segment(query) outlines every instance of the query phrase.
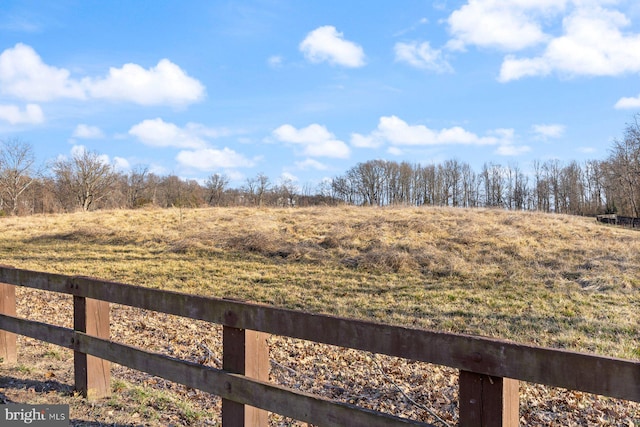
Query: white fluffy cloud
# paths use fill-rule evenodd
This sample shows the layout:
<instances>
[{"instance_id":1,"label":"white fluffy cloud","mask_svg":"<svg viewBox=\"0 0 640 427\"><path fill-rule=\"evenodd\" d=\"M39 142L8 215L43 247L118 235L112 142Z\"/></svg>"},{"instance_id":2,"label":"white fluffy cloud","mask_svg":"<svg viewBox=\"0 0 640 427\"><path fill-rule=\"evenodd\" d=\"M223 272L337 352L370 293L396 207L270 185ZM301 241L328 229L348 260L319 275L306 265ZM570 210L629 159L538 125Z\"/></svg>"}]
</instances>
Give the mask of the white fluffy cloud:
<instances>
[{"instance_id":1,"label":"white fluffy cloud","mask_svg":"<svg viewBox=\"0 0 640 427\"><path fill-rule=\"evenodd\" d=\"M104 99L129 102L144 105L162 105L181 106L202 100L205 95L205 88L199 81L189 76L178 66L167 59L163 59L154 67L146 69L136 64L126 64L120 68L111 68L105 77L86 77L79 79L72 78L69 70L47 65L32 47L19 43L12 48L7 49L0 54L0 93L29 101L50 101L63 98L84 100L91 99Z\"/></svg>"},{"instance_id":2,"label":"white fluffy cloud","mask_svg":"<svg viewBox=\"0 0 640 427\"><path fill-rule=\"evenodd\" d=\"M378 127L368 135L352 134L351 141L353 146L375 148L385 144L391 144L387 151L392 154L398 155L403 153L403 147L443 146L452 145L496 146L496 154L503 155L515 155L529 150L529 147L514 146L515 133L513 129L506 129L502 128L489 131L486 136L480 136L459 126L437 130L423 125L411 125L396 116L384 116L379 119Z\"/></svg>"},{"instance_id":3,"label":"white fluffy cloud","mask_svg":"<svg viewBox=\"0 0 640 427\"><path fill-rule=\"evenodd\" d=\"M506 156L517 156L528 152L532 149L530 147L525 145L523 146L518 146L507 144L500 146L496 149L495 154Z\"/></svg>"},{"instance_id":4,"label":"white fluffy cloud","mask_svg":"<svg viewBox=\"0 0 640 427\"><path fill-rule=\"evenodd\" d=\"M129 171L131 168L130 162L127 159L120 157L115 156L113 160L113 164L115 169L119 171Z\"/></svg>"},{"instance_id":5,"label":"white fluffy cloud","mask_svg":"<svg viewBox=\"0 0 640 427\"><path fill-rule=\"evenodd\" d=\"M294 182L298 182L299 180L299 178L291 173L289 172L284 172L280 175L279 180L281 182L290 181Z\"/></svg>"},{"instance_id":6,"label":"white fluffy cloud","mask_svg":"<svg viewBox=\"0 0 640 427\"><path fill-rule=\"evenodd\" d=\"M136 137L146 145L156 147L198 148L204 148L207 142L200 137L200 133L194 130L198 125L193 125L181 128L172 123L168 123L160 118L154 119L147 119L135 125L129 130L129 134Z\"/></svg>"},{"instance_id":7,"label":"white fluffy cloud","mask_svg":"<svg viewBox=\"0 0 640 427\"><path fill-rule=\"evenodd\" d=\"M189 76L178 66L167 59L162 59L156 66L149 69L145 69L137 64L127 63L121 68L110 68L108 76L90 81L83 81L87 86L89 94L94 98L121 101L127 101L143 105L187 105L201 100L205 94L204 86L197 80Z\"/></svg>"},{"instance_id":8,"label":"white fluffy cloud","mask_svg":"<svg viewBox=\"0 0 640 427\"><path fill-rule=\"evenodd\" d=\"M355 147L362 148L376 148L382 145L382 140L371 135L364 135L357 133L352 133L351 135L350 144Z\"/></svg>"},{"instance_id":9,"label":"white fluffy cloud","mask_svg":"<svg viewBox=\"0 0 640 427\"><path fill-rule=\"evenodd\" d=\"M205 171L210 171L222 168L229 169L243 167L251 167L255 165L257 159L249 159L233 150L228 148L218 149L210 146L205 138L216 138L233 133L226 129L220 129L210 128L198 123L188 123L184 128L171 123L166 122L160 118L145 120L131 127L129 134L136 137L143 144L153 147L172 147L184 149L175 157L179 164L183 167Z\"/></svg>"},{"instance_id":10,"label":"white fluffy cloud","mask_svg":"<svg viewBox=\"0 0 640 427\"><path fill-rule=\"evenodd\" d=\"M396 61L404 62L414 67L440 73L451 72L454 70L443 56L442 51L431 47L429 42L423 42L419 44L417 42L405 43L400 42L395 44L394 48Z\"/></svg>"},{"instance_id":11,"label":"white fluffy cloud","mask_svg":"<svg viewBox=\"0 0 640 427\"><path fill-rule=\"evenodd\" d=\"M316 124L312 124L304 128L298 129L288 124L279 127L273 131L273 136L278 140L282 142L297 144L303 146L303 154L312 157L348 158L350 154L350 149L343 141L335 139L335 135L330 132L323 126Z\"/></svg>"},{"instance_id":12,"label":"white fluffy cloud","mask_svg":"<svg viewBox=\"0 0 640 427\"><path fill-rule=\"evenodd\" d=\"M286 124L279 127L273 131L274 136L280 141L301 144L312 144L322 142L326 140L334 138L334 135L330 132L324 126L316 124L312 124L304 128L298 129L288 124Z\"/></svg>"},{"instance_id":13,"label":"white fluffy cloud","mask_svg":"<svg viewBox=\"0 0 640 427\"><path fill-rule=\"evenodd\" d=\"M614 107L617 109L633 109L640 108L640 95L636 96L638 97L624 97L619 99L616 103Z\"/></svg>"},{"instance_id":14,"label":"white fluffy cloud","mask_svg":"<svg viewBox=\"0 0 640 427\"><path fill-rule=\"evenodd\" d=\"M19 43L15 47L4 50L0 55L0 93L29 101L49 101L60 98L86 99L86 93L81 82L70 78L70 72L65 69L46 65L32 47Z\"/></svg>"},{"instance_id":15,"label":"white fluffy cloud","mask_svg":"<svg viewBox=\"0 0 640 427\"><path fill-rule=\"evenodd\" d=\"M564 133L565 129L565 125L553 124L540 124L536 125L532 125L532 129L534 133L537 137L542 139L557 138L561 137Z\"/></svg>"},{"instance_id":16,"label":"white fluffy cloud","mask_svg":"<svg viewBox=\"0 0 640 427\"><path fill-rule=\"evenodd\" d=\"M423 125L410 125L403 120L395 116L384 116L380 118L377 129L372 133L371 137L375 139L381 139L387 141L393 145L401 146L424 145L448 145L452 144L473 145L496 145L500 143L506 143L508 132L503 132L499 135L494 135L481 137L458 126L436 130L431 129Z\"/></svg>"},{"instance_id":17,"label":"white fluffy cloud","mask_svg":"<svg viewBox=\"0 0 640 427\"><path fill-rule=\"evenodd\" d=\"M303 161L298 161L294 163L297 168L301 170L315 169L316 170L326 170L328 169L327 165L324 164L313 159L307 158L309 159L307 159Z\"/></svg>"},{"instance_id":18,"label":"white fluffy cloud","mask_svg":"<svg viewBox=\"0 0 640 427\"><path fill-rule=\"evenodd\" d=\"M332 139L330 140L322 141L317 143L307 144L303 154L314 157L348 158L350 154L350 149L343 141Z\"/></svg>"},{"instance_id":19,"label":"white fluffy cloud","mask_svg":"<svg viewBox=\"0 0 640 427\"><path fill-rule=\"evenodd\" d=\"M22 110L16 105L0 105L0 120L8 122L13 125L16 124L38 124L44 122L44 115L40 106L36 104L27 104L24 110Z\"/></svg>"},{"instance_id":20,"label":"white fluffy cloud","mask_svg":"<svg viewBox=\"0 0 640 427\"><path fill-rule=\"evenodd\" d=\"M615 0L467 0L469 1L450 15L447 22L452 37L446 46L449 50L463 50L468 46L496 49L510 53L503 59L498 80L503 83L527 77L557 74L567 77L580 76L616 76L628 73L640 73L640 34L629 30L631 22L627 16L615 7L619 2ZM519 51L537 49L539 54L517 55ZM629 98L620 101L618 108L623 108L634 100Z\"/></svg>"},{"instance_id":21,"label":"white fluffy cloud","mask_svg":"<svg viewBox=\"0 0 640 427\"><path fill-rule=\"evenodd\" d=\"M322 26L310 32L303 41L298 46L308 60L315 63L328 62L332 64L355 68L360 67L365 65L365 55L362 47L355 43L344 39L343 33L337 31L335 27L331 26Z\"/></svg>"},{"instance_id":22,"label":"white fluffy cloud","mask_svg":"<svg viewBox=\"0 0 640 427\"><path fill-rule=\"evenodd\" d=\"M104 134L100 128L95 126L91 126L86 124L78 124L75 129L72 135L73 137L83 139L97 139L104 138Z\"/></svg>"},{"instance_id":23,"label":"white fluffy cloud","mask_svg":"<svg viewBox=\"0 0 640 427\"><path fill-rule=\"evenodd\" d=\"M581 75L594 76L615 76L627 73L640 73L640 34L622 31L631 23L622 12L595 6L581 6L576 8L562 20L563 34L550 40L542 54L538 56L521 58L511 55L506 57L501 67L499 81L506 82L530 76L544 76L555 72L569 77Z\"/></svg>"},{"instance_id":24,"label":"white fluffy cloud","mask_svg":"<svg viewBox=\"0 0 640 427\"><path fill-rule=\"evenodd\" d=\"M79 157L84 156L88 152L87 148L83 145L73 145L70 151L72 157ZM108 165L112 163L109 156L105 154L98 154L97 159L99 161L103 164ZM62 156L63 158L66 156Z\"/></svg>"},{"instance_id":25,"label":"white fluffy cloud","mask_svg":"<svg viewBox=\"0 0 640 427\"><path fill-rule=\"evenodd\" d=\"M542 43L550 37L542 30L542 20L552 14L562 11L566 7L567 0L512 0L508 1L494 0L469 0L469 2L451 14L448 19L449 29L453 36L448 46L453 49L463 49L467 45L496 48L507 51L516 51Z\"/></svg>"},{"instance_id":26,"label":"white fluffy cloud","mask_svg":"<svg viewBox=\"0 0 640 427\"><path fill-rule=\"evenodd\" d=\"M198 150L188 150L182 151L177 155L176 160L183 166L205 171L211 171L222 168L240 168L251 167L255 165L255 161L247 158L231 149L226 147L221 150L212 148L205 148Z\"/></svg>"}]
</instances>

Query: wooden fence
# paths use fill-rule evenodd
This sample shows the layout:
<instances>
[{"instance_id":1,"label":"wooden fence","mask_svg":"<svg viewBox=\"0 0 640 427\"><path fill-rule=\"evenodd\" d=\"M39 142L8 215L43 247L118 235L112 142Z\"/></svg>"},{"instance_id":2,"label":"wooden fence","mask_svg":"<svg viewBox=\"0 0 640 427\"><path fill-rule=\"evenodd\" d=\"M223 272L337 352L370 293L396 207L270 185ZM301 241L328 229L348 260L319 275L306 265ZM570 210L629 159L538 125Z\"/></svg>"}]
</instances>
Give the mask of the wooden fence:
<instances>
[{"instance_id":1,"label":"wooden fence","mask_svg":"<svg viewBox=\"0 0 640 427\"><path fill-rule=\"evenodd\" d=\"M517 426L519 421L519 380L560 387L640 402L640 362L519 344L501 340L403 327L276 308L265 305L205 297L152 289L84 277L71 276L0 267L0 356L6 362L16 362L16 333L74 350L75 385L88 399L110 395L109 361L116 363L220 396L223 400L222 413L223 426L267 426L267 410L317 425L379 426L428 425L290 389L268 382L269 361L267 333L459 368L459 418L461 426ZM109 340L109 303L121 304L223 325L223 366L222 370L150 352ZM15 285L74 295L74 329L67 328L16 317Z\"/></svg>"}]
</instances>

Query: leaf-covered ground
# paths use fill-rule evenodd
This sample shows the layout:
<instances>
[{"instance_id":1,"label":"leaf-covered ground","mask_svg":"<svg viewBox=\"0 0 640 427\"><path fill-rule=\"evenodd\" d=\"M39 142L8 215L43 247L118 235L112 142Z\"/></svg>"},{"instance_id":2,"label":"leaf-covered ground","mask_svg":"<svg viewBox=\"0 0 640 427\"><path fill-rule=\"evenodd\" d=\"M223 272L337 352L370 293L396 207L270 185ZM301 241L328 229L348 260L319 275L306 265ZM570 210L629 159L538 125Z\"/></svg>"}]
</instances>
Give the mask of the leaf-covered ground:
<instances>
[{"instance_id":1,"label":"leaf-covered ground","mask_svg":"<svg viewBox=\"0 0 640 427\"><path fill-rule=\"evenodd\" d=\"M271 381L295 389L442 426L457 425L457 370L449 368L281 337L270 337ZM196 426L219 425L221 402L218 397L117 365L112 366L112 397L88 402L73 391L73 355L71 351L27 338L19 338L19 364L14 367L0 366L0 397L6 402L26 403L69 404L73 426ZM115 306L112 311L112 339L179 358L221 368L221 330L206 323L127 307ZM558 426L635 426L640 420L640 404L632 403L579 392L521 383L521 421L523 425ZM21 297L29 299L30 304L21 310L20 315L41 320L56 318L59 324L70 327L71 317L59 315L71 311L71 298L54 296L44 300L32 290L21 290ZM301 425L272 413L271 425Z\"/></svg>"},{"instance_id":2,"label":"leaf-covered ground","mask_svg":"<svg viewBox=\"0 0 640 427\"><path fill-rule=\"evenodd\" d=\"M640 233L596 224L594 219L485 210L392 208L388 209L331 208L321 209L232 209L118 211L0 219L0 263L41 271L87 275L153 287L214 296L242 298L292 308L443 330L501 337L516 341L634 359L640 358ZM457 425L457 372L452 369L271 336L271 378L276 383L439 425ZM70 404L74 425L197 425L219 424L220 400L208 394L114 365L111 398L87 403L73 392L72 352L20 337L19 362L15 367L0 366L0 398L10 402ZM115 340L188 360L220 367L220 328L185 319L118 306L112 306L112 336ZM582 393L522 383L520 416L523 425L631 426L640 424L640 405ZM71 327L71 301L68 297L20 289L19 315ZM271 415L273 425L296 425L293 421Z\"/></svg>"}]
</instances>

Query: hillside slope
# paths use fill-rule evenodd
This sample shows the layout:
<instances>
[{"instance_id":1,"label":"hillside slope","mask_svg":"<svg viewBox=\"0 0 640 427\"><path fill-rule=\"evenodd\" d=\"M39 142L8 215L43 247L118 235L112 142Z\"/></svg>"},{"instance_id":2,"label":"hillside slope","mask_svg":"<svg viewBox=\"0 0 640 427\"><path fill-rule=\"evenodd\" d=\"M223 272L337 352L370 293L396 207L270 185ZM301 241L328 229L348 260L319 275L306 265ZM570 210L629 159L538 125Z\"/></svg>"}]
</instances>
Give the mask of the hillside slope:
<instances>
[{"instance_id":1,"label":"hillside slope","mask_svg":"<svg viewBox=\"0 0 640 427\"><path fill-rule=\"evenodd\" d=\"M426 208L341 208L271 209L214 208L210 209L113 211L0 219L0 263L34 270L94 276L128 283L219 297L232 297L269 303L279 306L443 330L499 337L517 341L640 360L640 234L636 231L602 225L589 218L500 211ZM71 404L75 425L210 425L218 420L219 399L119 367L114 367L114 398L88 405L72 393L72 352L21 338L20 365L14 368L0 367L0 397L13 401ZM359 352L347 352L295 340L272 338L272 380L285 385L434 423L429 414L411 405L388 383L390 378L449 422L455 423L457 391L454 370L379 357L377 361ZM174 317L116 306L112 310L113 339L178 357L218 366L221 357L219 328ZM579 393L523 384L521 412L525 425L634 425L640 416L639 405ZM19 289L19 315L70 327L71 300L67 297ZM355 379L342 373L346 366L356 372ZM288 425L286 420L272 416L274 424Z\"/></svg>"},{"instance_id":2,"label":"hillside slope","mask_svg":"<svg viewBox=\"0 0 640 427\"><path fill-rule=\"evenodd\" d=\"M70 274L80 274L136 284L221 297L232 297L269 303L281 306L491 336L597 352L620 357L640 357L639 337L636 327L640 318L640 233L632 230L604 226L589 218L503 211L424 208L362 208L346 207L298 209L225 209L112 211L0 219L0 262L22 268Z\"/></svg>"}]
</instances>

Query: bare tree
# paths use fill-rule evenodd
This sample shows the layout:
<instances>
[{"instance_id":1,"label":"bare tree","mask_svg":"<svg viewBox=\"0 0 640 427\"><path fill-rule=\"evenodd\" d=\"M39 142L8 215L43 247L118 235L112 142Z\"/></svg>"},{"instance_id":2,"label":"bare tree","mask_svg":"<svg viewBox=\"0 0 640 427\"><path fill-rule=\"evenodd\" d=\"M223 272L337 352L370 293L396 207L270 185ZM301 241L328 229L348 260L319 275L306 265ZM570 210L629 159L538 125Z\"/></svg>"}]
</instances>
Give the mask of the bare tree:
<instances>
[{"instance_id":1,"label":"bare tree","mask_svg":"<svg viewBox=\"0 0 640 427\"><path fill-rule=\"evenodd\" d=\"M229 177L217 173L210 176L207 180L205 184L206 190L206 200L208 205L215 206L220 206L222 202L223 195L229 183Z\"/></svg>"},{"instance_id":2,"label":"bare tree","mask_svg":"<svg viewBox=\"0 0 640 427\"><path fill-rule=\"evenodd\" d=\"M39 176L25 192L22 197L25 204L27 199L29 200L28 204L30 213L54 213L60 211L60 206L54 192L55 184L51 177Z\"/></svg>"},{"instance_id":3,"label":"bare tree","mask_svg":"<svg viewBox=\"0 0 640 427\"><path fill-rule=\"evenodd\" d=\"M432 205L436 203L436 166L432 164L424 167L418 166L416 170L415 184L416 188L415 192L416 194L416 205Z\"/></svg>"},{"instance_id":4,"label":"bare tree","mask_svg":"<svg viewBox=\"0 0 640 427\"><path fill-rule=\"evenodd\" d=\"M56 182L58 195L64 205L74 200L83 211L88 211L98 202L108 196L117 178L112 166L105 161L100 155L91 151L83 150L74 154L70 160L62 159L55 162L52 167Z\"/></svg>"},{"instance_id":5,"label":"bare tree","mask_svg":"<svg viewBox=\"0 0 640 427\"><path fill-rule=\"evenodd\" d=\"M382 205L384 201L383 197L383 193L385 173L384 161L380 160L374 160L363 163L359 163L356 167L352 169L357 189L362 199L364 204L372 206L378 205Z\"/></svg>"},{"instance_id":6,"label":"bare tree","mask_svg":"<svg viewBox=\"0 0 640 427\"><path fill-rule=\"evenodd\" d=\"M125 189L127 206L130 208L136 208L150 201L150 199L145 197L145 192L148 186L147 178L148 176L148 167L138 166L130 171L128 175L126 175L126 182Z\"/></svg>"},{"instance_id":7,"label":"bare tree","mask_svg":"<svg viewBox=\"0 0 640 427\"><path fill-rule=\"evenodd\" d=\"M572 161L562 169L560 180L560 202L561 212L571 214L580 215L584 215L585 197L586 199L583 177L583 172L581 167L576 161Z\"/></svg>"},{"instance_id":8,"label":"bare tree","mask_svg":"<svg viewBox=\"0 0 640 427\"><path fill-rule=\"evenodd\" d=\"M627 125L623 139L614 141L614 145L610 156L608 160L608 171L609 179L613 181L617 184L618 190L613 192L614 198L623 211L633 216L640 217L640 114L634 115L634 122Z\"/></svg>"},{"instance_id":9,"label":"bare tree","mask_svg":"<svg viewBox=\"0 0 640 427\"><path fill-rule=\"evenodd\" d=\"M464 203L461 199L461 197L464 191L463 189L462 172L462 165L458 160L454 159L455 160L449 160L444 163L441 170L442 174L442 186L443 194L442 199L445 205L457 207Z\"/></svg>"},{"instance_id":10,"label":"bare tree","mask_svg":"<svg viewBox=\"0 0 640 427\"><path fill-rule=\"evenodd\" d=\"M478 201L478 180L476 175L471 168L469 164L463 162L461 171L462 175L462 207L477 207Z\"/></svg>"},{"instance_id":11,"label":"bare tree","mask_svg":"<svg viewBox=\"0 0 640 427\"><path fill-rule=\"evenodd\" d=\"M254 205L261 206L263 205L266 194L270 190L271 184L269 178L265 174L261 172L256 177L247 179L246 191L251 199Z\"/></svg>"},{"instance_id":12,"label":"bare tree","mask_svg":"<svg viewBox=\"0 0 640 427\"><path fill-rule=\"evenodd\" d=\"M396 198L396 202L406 205L413 203L412 196L413 190L412 192L414 173L413 169L410 164L406 162L402 162L399 166L398 175L398 182Z\"/></svg>"},{"instance_id":13,"label":"bare tree","mask_svg":"<svg viewBox=\"0 0 640 427\"><path fill-rule=\"evenodd\" d=\"M190 208L200 206L204 203L204 197L203 188L194 180L184 180L173 174L160 179L155 190L155 197L157 205L164 208L172 207L177 208Z\"/></svg>"},{"instance_id":14,"label":"bare tree","mask_svg":"<svg viewBox=\"0 0 640 427\"><path fill-rule=\"evenodd\" d=\"M488 164L484 163L481 175L484 186L485 206L490 207L503 207L504 203L504 196L505 180L502 165L492 163Z\"/></svg>"},{"instance_id":15,"label":"bare tree","mask_svg":"<svg viewBox=\"0 0 640 427\"><path fill-rule=\"evenodd\" d=\"M35 167L36 158L31 145L17 138L3 141L0 141L0 191L7 199L12 215L16 215L18 211L20 198L25 192L36 180L39 172Z\"/></svg>"},{"instance_id":16,"label":"bare tree","mask_svg":"<svg viewBox=\"0 0 640 427\"><path fill-rule=\"evenodd\" d=\"M354 186L350 179L348 175L346 176L340 176L332 179L330 184L331 192L331 196L336 198L348 204L353 204L355 196Z\"/></svg>"},{"instance_id":17,"label":"bare tree","mask_svg":"<svg viewBox=\"0 0 640 427\"><path fill-rule=\"evenodd\" d=\"M514 205L514 209L519 210L529 209L529 202L531 199L529 192L528 185L529 178L521 171L517 165L514 165L513 168L514 176L513 199Z\"/></svg>"},{"instance_id":18,"label":"bare tree","mask_svg":"<svg viewBox=\"0 0 640 427\"><path fill-rule=\"evenodd\" d=\"M541 162L535 159L533 163L535 184L534 190L535 194L535 207L538 211L549 212L550 210L550 194L548 181L546 179L544 173L544 168Z\"/></svg>"},{"instance_id":19,"label":"bare tree","mask_svg":"<svg viewBox=\"0 0 640 427\"><path fill-rule=\"evenodd\" d=\"M552 196L553 204L553 212L560 213L561 209L560 192L560 181L562 170L561 162L557 159L547 160L543 165L543 169L545 174L545 178L549 186L550 196Z\"/></svg>"},{"instance_id":20,"label":"bare tree","mask_svg":"<svg viewBox=\"0 0 640 427\"><path fill-rule=\"evenodd\" d=\"M298 195L299 189L292 178L285 177L281 179L281 183L277 186L276 191L278 195L278 203L284 207L292 207L296 205L296 199Z\"/></svg>"},{"instance_id":21,"label":"bare tree","mask_svg":"<svg viewBox=\"0 0 640 427\"><path fill-rule=\"evenodd\" d=\"M589 204L587 213L592 215L603 212L603 209L607 210L605 206L604 173L603 161L591 160L586 162L583 167L585 184Z\"/></svg>"}]
</instances>

